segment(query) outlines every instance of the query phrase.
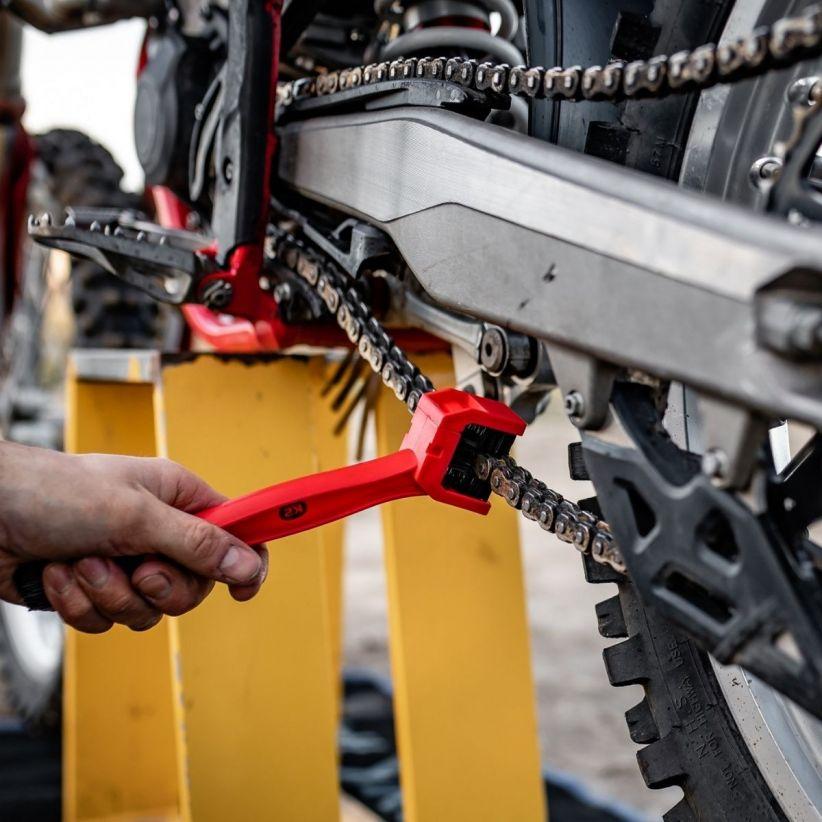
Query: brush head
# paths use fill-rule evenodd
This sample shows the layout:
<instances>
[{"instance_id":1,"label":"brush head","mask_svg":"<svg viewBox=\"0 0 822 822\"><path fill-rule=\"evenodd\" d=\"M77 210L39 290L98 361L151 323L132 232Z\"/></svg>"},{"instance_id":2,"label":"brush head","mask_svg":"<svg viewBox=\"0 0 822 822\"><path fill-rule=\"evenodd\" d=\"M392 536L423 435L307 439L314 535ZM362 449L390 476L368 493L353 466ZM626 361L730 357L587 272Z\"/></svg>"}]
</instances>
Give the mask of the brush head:
<instances>
[{"instance_id":1,"label":"brush head","mask_svg":"<svg viewBox=\"0 0 822 822\"><path fill-rule=\"evenodd\" d=\"M411 428L403 441L402 448L414 451L418 461L416 481L428 496L439 501L479 513L487 513L490 508L488 501L491 491L490 483L476 476L475 466L476 457L480 455L499 457L507 455L515 439L524 432L526 426L524 421L508 407L498 402L478 397L456 389L445 389L424 394L412 419Z\"/></svg>"},{"instance_id":2,"label":"brush head","mask_svg":"<svg viewBox=\"0 0 822 822\"><path fill-rule=\"evenodd\" d=\"M514 434L506 433L477 424L469 424L463 429L460 438L442 482L443 488L480 500L488 500L492 491L489 479L480 479L475 468L477 456L482 455L497 458L507 456L516 438Z\"/></svg>"}]
</instances>

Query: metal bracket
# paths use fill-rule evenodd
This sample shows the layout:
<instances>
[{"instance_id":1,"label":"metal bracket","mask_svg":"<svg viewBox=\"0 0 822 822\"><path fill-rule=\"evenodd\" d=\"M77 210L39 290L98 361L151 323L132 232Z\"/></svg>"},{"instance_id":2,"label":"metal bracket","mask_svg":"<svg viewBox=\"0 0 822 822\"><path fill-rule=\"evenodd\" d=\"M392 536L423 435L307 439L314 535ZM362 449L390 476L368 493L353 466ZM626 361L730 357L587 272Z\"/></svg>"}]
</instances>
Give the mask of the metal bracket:
<instances>
[{"instance_id":1,"label":"metal bracket","mask_svg":"<svg viewBox=\"0 0 822 822\"><path fill-rule=\"evenodd\" d=\"M278 116L278 122L283 123L320 114L343 113L362 110L373 111L405 106L452 109L483 119L494 109L506 109L510 107L510 99L479 92L451 82L420 79L389 80L376 84L349 89L327 96L298 98L282 108Z\"/></svg>"},{"instance_id":2,"label":"metal bracket","mask_svg":"<svg viewBox=\"0 0 822 822\"><path fill-rule=\"evenodd\" d=\"M723 664L739 664L816 715L822 718L822 598L812 556L805 547L795 521L788 527L766 514L756 515L742 499L717 487L700 469L698 457L679 450L664 433L649 391L641 386L618 384L614 392L614 411L638 450L587 433L583 434L585 462L632 579L645 602L661 612ZM818 468L819 454L813 451L800 454L779 479L762 464L760 470L774 500L797 492L796 476L807 482L805 467ZM811 484L818 486L818 471Z\"/></svg>"},{"instance_id":3,"label":"metal bracket","mask_svg":"<svg viewBox=\"0 0 822 822\"><path fill-rule=\"evenodd\" d=\"M582 429L594 430L602 427L607 419L611 392L617 369L586 355L552 345L548 348L551 365L558 384L563 393L566 413L573 424Z\"/></svg>"}]
</instances>

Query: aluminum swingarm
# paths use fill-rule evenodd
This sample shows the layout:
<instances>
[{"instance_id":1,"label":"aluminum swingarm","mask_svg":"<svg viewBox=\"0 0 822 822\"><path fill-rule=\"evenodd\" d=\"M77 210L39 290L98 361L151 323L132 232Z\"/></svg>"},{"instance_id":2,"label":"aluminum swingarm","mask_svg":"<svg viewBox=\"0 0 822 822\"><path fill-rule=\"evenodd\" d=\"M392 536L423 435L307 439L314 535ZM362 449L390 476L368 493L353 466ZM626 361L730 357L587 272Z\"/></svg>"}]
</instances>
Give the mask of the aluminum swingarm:
<instances>
[{"instance_id":1,"label":"aluminum swingarm","mask_svg":"<svg viewBox=\"0 0 822 822\"><path fill-rule=\"evenodd\" d=\"M581 395L575 422L585 429L603 424L610 389L598 391L594 364L641 370L655 377L681 381L708 396L774 418L793 418L822 429L822 365L810 356L798 360L757 342L768 337L769 303L788 296L802 308L822 294L822 236L679 189L673 185L442 110L409 108L292 123L281 130L280 177L306 196L373 222L389 233L414 274L435 303L548 341L553 349L552 363L564 393Z\"/></svg>"},{"instance_id":2,"label":"aluminum swingarm","mask_svg":"<svg viewBox=\"0 0 822 822\"><path fill-rule=\"evenodd\" d=\"M818 467L822 462L822 441L818 436L782 475L776 474L764 445L770 420L792 418L822 429L822 373L816 339L822 268L822 240L817 233L681 190L669 184L441 110L404 108L290 123L281 129L280 178L305 196L371 222L387 232L433 302L478 319L546 341L556 381L565 396L568 414L583 431L585 463L629 574L646 601L663 612L721 662L741 664L818 716L822 716L822 599L818 582L819 552L805 540L805 528L822 514ZM676 447L659 424L659 387L672 379L698 390L704 430L705 460ZM529 479L511 476L512 498L528 499Z\"/></svg>"}]
</instances>

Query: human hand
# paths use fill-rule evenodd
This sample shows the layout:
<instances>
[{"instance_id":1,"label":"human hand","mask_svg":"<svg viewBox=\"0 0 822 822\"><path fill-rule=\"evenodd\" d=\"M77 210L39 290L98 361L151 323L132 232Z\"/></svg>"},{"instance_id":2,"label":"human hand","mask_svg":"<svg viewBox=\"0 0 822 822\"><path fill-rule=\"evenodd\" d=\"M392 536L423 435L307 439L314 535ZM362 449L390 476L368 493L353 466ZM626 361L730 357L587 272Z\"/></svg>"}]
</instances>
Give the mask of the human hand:
<instances>
[{"instance_id":1,"label":"human hand","mask_svg":"<svg viewBox=\"0 0 822 822\"><path fill-rule=\"evenodd\" d=\"M117 622L142 631L158 623L164 614L179 615L197 606L211 591L215 581L227 584L233 597L243 602L255 596L267 572L267 552L261 548L254 549L193 514L226 500L193 474L169 460L97 455L72 455L0 442L0 599L21 603L11 576L20 564L34 560L50 561L42 577L47 598L66 623L82 631L100 634ZM129 578L110 558L151 554Z\"/></svg>"}]
</instances>

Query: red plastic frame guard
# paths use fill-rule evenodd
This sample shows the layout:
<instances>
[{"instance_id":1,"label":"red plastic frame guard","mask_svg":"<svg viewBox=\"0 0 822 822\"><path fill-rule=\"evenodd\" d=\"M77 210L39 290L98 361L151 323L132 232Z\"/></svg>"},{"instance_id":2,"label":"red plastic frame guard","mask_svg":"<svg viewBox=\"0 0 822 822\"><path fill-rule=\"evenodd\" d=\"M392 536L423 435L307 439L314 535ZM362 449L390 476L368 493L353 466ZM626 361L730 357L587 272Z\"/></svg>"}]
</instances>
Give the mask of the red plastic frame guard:
<instances>
[{"instance_id":1,"label":"red plastic frame guard","mask_svg":"<svg viewBox=\"0 0 822 822\"><path fill-rule=\"evenodd\" d=\"M250 544L263 543L317 527L379 504L397 499L423 495L480 514L487 514L490 503L443 487L443 481L467 425L473 424L514 436L520 436L526 428L523 420L503 404L471 395L456 389L445 389L424 395L413 417L411 427L398 452L378 459L281 483L201 512L200 516Z\"/></svg>"}]
</instances>

